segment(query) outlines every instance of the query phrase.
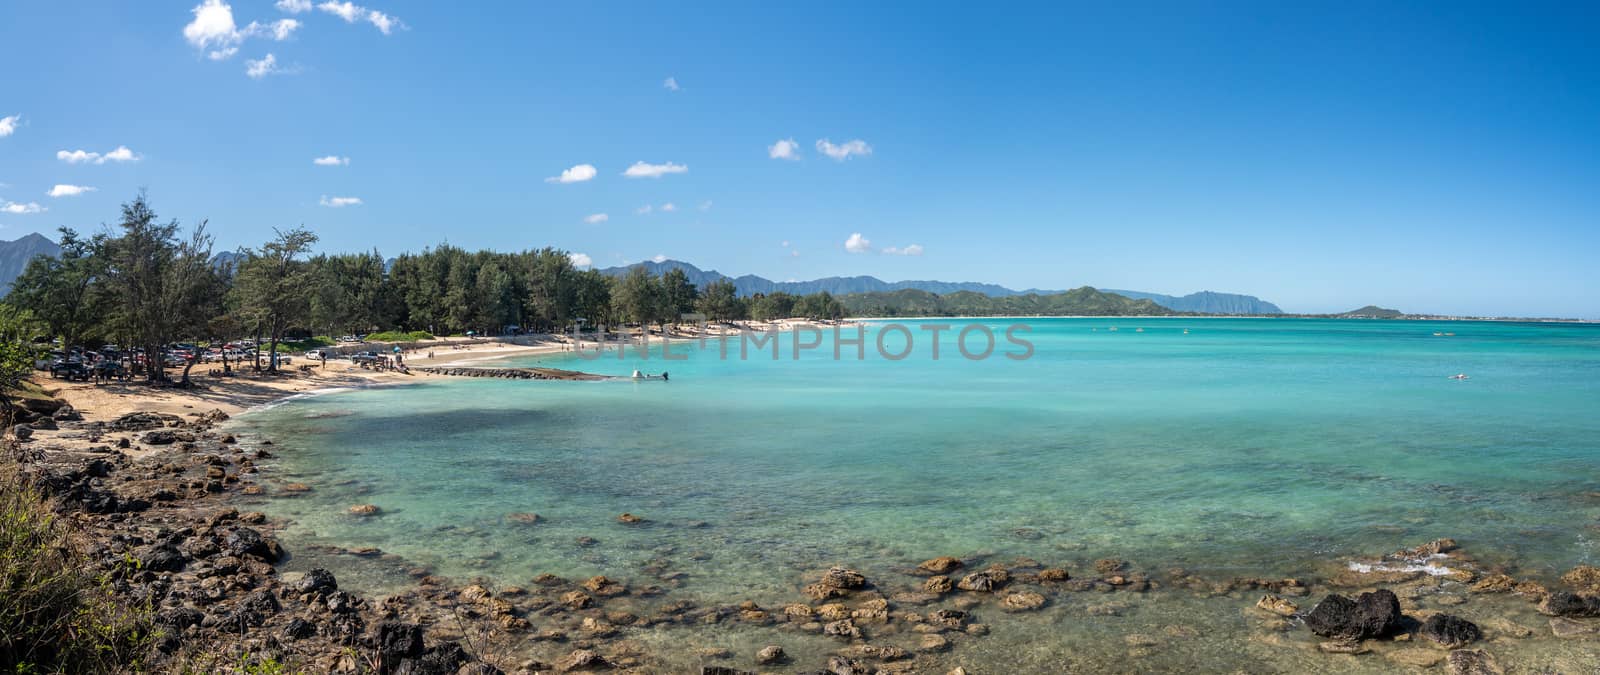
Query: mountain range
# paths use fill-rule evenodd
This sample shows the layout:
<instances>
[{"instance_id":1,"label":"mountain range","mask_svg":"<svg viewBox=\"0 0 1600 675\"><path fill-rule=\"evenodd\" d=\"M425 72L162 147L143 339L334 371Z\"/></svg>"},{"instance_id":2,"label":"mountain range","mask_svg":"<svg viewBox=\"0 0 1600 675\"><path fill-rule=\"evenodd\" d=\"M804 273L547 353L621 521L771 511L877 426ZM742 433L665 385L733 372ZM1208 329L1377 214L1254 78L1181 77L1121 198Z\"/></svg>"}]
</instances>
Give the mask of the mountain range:
<instances>
[{"instance_id":1,"label":"mountain range","mask_svg":"<svg viewBox=\"0 0 1600 675\"><path fill-rule=\"evenodd\" d=\"M4 296L9 290L12 283L26 268L27 264L36 256L41 254L55 256L60 253L60 247L53 241L37 233L32 233L12 241L0 241L0 297Z\"/></svg>"},{"instance_id":2,"label":"mountain range","mask_svg":"<svg viewBox=\"0 0 1600 675\"><path fill-rule=\"evenodd\" d=\"M1016 290L990 283L919 280L887 282L871 276L829 277L807 281L778 282L754 275L730 277L713 270L702 270L690 263L668 259L600 269L601 273L613 276L622 276L637 266L657 275L672 269L682 270L690 282L701 287L718 280L731 280L740 296L781 292L803 295L825 291L836 296L916 290L939 295L966 292L997 298L1030 295L1046 296L1064 293L1060 290L1029 289ZM1180 296L1135 291L1107 289L1103 291L1135 300L1148 300L1173 311L1218 314L1279 314L1283 311L1274 304L1253 296L1206 291ZM40 254L57 255L61 249L52 241L36 232L12 241L0 241L0 298L9 290L11 282L22 272L33 257ZM238 253L223 251L216 254L216 264L237 262Z\"/></svg>"},{"instance_id":3,"label":"mountain range","mask_svg":"<svg viewBox=\"0 0 1600 675\"><path fill-rule=\"evenodd\" d=\"M600 273L621 277L637 266L656 276L673 268L682 270L690 282L701 287L714 281L727 280L733 282L739 296L780 292L801 295L825 291L836 296L866 293L884 293L905 290L917 290L942 295L965 291L993 297L1007 297L1033 294L1042 296L1060 294L1062 290L1029 289L1016 290L990 283L917 280L886 282L871 276L830 277L808 281L775 282L756 275L730 277L713 270L702 270L690 263L668 259L600 269ZM1180 296L1135 291L1105 290L1135 300L1149 300L1172 311L1223 314L1281 314L1282 310L1276 305L1253 296L1206 291Z\"/></svg>"}]
</instances>

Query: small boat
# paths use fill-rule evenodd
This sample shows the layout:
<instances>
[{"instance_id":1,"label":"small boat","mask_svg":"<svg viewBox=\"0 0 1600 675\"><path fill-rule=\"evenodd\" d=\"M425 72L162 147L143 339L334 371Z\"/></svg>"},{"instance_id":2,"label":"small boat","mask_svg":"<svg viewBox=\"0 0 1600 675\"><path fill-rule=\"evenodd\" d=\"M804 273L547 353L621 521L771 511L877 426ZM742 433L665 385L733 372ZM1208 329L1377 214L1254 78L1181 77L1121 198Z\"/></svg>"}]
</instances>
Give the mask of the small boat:
<instances>
[{"instance_id":1,"label":"small boat","mask_svg":"<svg viewBox=\"0 0 1600 675\"><path fill-rule=\"evenodd\" d=\"M1186 335L1189 334L1189 330L1187 329L1183 329L1182 333Z\"/></svg>"},{"instance_id":2,"label":"small boat","mask_svg":"<svg viewBox=\"0 0 1600 675\"><path fill-rule=\"evenodd\" d=\"M1109 328L1109 331L1114 332L1118 331L1118 327L1113 326Z\"/></svg>"},{"instance_id":3,"label":"small boat","mask_svg":"<svg viewBox=\"0 0 1600 675\"><path fill-rule=\"evenodd\" d=\"M1459 380L1464 380L1469 379L1469 376L1465 374L1457 374L1452 376L1448 379Z\"/></svg>"},{"instance_id":4,"label":"small boat","mask_svg":"<svg viewBox=\"0 0 1600 675\"><path fill-rule=\"evenodd\" d=\"M1136 328L1136 332L1140 333L1144 332L1144 330L1141 326L1141 328Z\"/></svg>"},{"instance_id":5,"label":"small boat","mask_svg":"<svg viewBox=\"0 0 1600 675\"><path fill-rule=\"evenodd\" d=\"M1433 336L1441 336L1444 334L1440 332L1438 332L1437 331L1433 333Z\"/></svg>"}]
</instances>

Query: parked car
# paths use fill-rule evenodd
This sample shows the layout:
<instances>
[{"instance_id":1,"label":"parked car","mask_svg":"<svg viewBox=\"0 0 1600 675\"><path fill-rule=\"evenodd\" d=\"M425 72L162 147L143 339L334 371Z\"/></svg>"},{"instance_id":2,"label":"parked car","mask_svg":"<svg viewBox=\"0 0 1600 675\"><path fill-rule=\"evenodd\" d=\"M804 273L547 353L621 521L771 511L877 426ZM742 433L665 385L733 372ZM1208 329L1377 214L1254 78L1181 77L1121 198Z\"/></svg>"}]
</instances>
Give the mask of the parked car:
<instances>
[{"instance_id":1,"label":"parked car","mask_svg":"<svg viewBox=\"0 0 1600 675\"><path fill-rule=\"evenodd\" d=\"M83 362L78 360L63 360L52 364L50 371L52 377L59 379L86 381L89 379L90 372Z\"/></svg>"}]
</instances>

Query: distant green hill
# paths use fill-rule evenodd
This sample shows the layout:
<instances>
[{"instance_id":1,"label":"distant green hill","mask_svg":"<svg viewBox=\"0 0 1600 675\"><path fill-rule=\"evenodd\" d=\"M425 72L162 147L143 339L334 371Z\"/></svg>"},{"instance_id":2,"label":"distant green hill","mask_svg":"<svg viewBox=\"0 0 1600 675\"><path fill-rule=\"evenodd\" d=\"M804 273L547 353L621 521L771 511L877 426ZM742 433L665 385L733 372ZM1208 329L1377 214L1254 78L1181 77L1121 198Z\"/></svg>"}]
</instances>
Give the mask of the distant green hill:
<instances>
[{"instance_id":1,"label":"distant green hill","mask_svg":"<svg viewBox=\"0 0 1600 675\"><path fill-rule=\"evenodd\" d=\"M1337 315L1336 316L1344 318L1370 318L1391 319L1404 317L1406 313L1393 309L1383 308L1373 305L1369 305L1364 307Z\"/></svg>"},{"instance_id":2,"label":"distant green hill","mask_svg":"<svg viewBox=\"0 0 1600 675\"><path fill-rule=\"evenodd\" d=\"M1053 294L1031 294L994 297L971 291L962 291L940 295L921 290L909 289L885 292L855 293L837 297L849 316L869 317L976 316L1080 316L1173 315L1173 311L1148 300L1137 300L1087 287Z\"/></svg>"}]
</instances>

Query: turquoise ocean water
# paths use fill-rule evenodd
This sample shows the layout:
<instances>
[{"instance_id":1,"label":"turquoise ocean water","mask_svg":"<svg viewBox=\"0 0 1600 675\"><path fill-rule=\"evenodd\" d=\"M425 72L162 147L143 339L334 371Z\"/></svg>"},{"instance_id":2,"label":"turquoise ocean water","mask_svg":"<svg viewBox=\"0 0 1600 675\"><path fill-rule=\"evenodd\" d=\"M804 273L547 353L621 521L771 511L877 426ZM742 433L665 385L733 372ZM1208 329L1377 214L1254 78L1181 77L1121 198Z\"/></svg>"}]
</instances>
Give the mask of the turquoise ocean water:
<instances>
[{"instance_id":1,"label":"turquoise ocean water","mask_svg":"<svg viewBox=\"0 0 1600 675\"><path fill-rule=\"evenodd\" d=\"M1561 324L1273 319L1025 319L1035 354L1023 362L996 356L975 363L956 354L953 331L944 334L937 362L922 332L905 361L879 359L868 332L867 360L832 360L831 338L794 361L785 336L781 358L719 359L717 347L672 346L684 361L547 356L506 365L552 365L610 374L670 370L671 382L552 382L430 378L415 386L369 389L301 399L241 417L239 426L275 440L278 459L270 480L310 483L307 496L265 500L265 511L294 520L284 537L293 545L375 546L446 574L522 583L537 573L627 576L667 558L689 568L683 590L722 600L790 601L807 573L837 562L881 574L937 555L1026 557L1080 568L1095 558L1119 556L1150 570L1176 566L1222 574L1305 574L1354 555L1378 553L1450 536L1485 559L1506 561L1525 574L1552 575L1579 562L1595 563L1600 474L1600 327ZM345 513L354 503L376 503L385 515L361 520ZM533 527L506 521L513 512L537 512L544 521ZM623 511L648 518L643 528L616 524ZM998 332L1013 321L983 320Z\"/></svg>"},{"instance_id":2,"label":"turquoise ocean water","mask_svg":"<svg viewBox=\"0 0 1600 675\"><path fill-rule=\"evenodd\" d=\"M1452 536L1487 567L1548 581L1575 564L1600 562L1600 326L1173 318L1028 320L1035 357L1018 361L999 356L974 362L958 356L951 330L936 362L922 330L907 360L880 359L869 341L867 359L834 361L830 339L793 361L787 336L781 358L719 358L717 346L673 345L684 361L552 356L507 362L616 374L671 371L671 381L544 382L422 377L418 384L299 398L236 418L246 438L273 438L276 463L261 475L268 492L251 505L291 522L281 535L296 556L289 567L330 566L345 586L377 594L414 587L406 568L505 585L526 585L541 572L573 579L598 574L668 590L660 599L618 598L605 605L647 616L669 600L728 606L750 599L771 609L800 599L800 586L835 562L861 569L886 596L921 584L907 569L939 554L988 564L1026 557L1091 577L1095 558L1122 558L1155 575L1179 565L1203 576L1329 576L1358 558ZM1309 632L1256 617L1251 593L1046 593L1051 605L1040 613L1007 614L989 597L975 612L993 631L917 666L932 673L958 665L985 672L1391 672L1387 657L1322 655ZM731 664L754 670L756 649L777 641L805 668L820 665L841 643L813 632L722 622L627 631L664 672L699 672L705 648L731 649ZM1461 586L1421 587L1420 608L1447 609L1492 626L1507 621L1547 630L1525 599L1479 596L1460 606ZM1585 642L1537 639L1492 643L1502 661L1551 672L1590 672L1600 659ZM572 646L526 640L515 658L557 662ZM914 648L918 633L875 631L877 641ZM335 553L351 547L377 547L391 556L374 560ZM380 517L358 518L346 511L353 504L379 504ZM309 494L282 493L289 480L313 486ZM643 526L617 523L624 511L649 519ZM539 513L539 525L519 523L509 513Z\"/></svg>"}]
</instances>

